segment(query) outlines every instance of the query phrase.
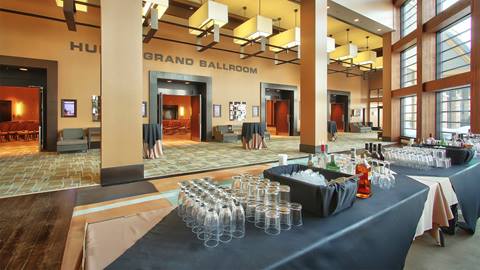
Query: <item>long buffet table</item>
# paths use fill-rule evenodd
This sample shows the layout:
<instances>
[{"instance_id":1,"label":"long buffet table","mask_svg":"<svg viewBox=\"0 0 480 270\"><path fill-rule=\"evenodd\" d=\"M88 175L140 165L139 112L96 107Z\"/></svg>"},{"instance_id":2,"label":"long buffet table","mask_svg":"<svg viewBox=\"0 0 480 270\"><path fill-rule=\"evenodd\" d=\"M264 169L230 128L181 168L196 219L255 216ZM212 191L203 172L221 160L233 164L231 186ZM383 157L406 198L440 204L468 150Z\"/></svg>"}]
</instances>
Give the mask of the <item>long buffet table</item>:
<instances>
[{"instance_id":1,"label":"long buffet table","mask_svg":"<svg viewBox=\"0 0 480 270\"><path fill-rule=\"evenodd\" d=\"M407 176L408 175L441 176L449 177L457 195L460 207L466 222L465 227L474 234L476 221L480 215L480 182L476 179L480 173L480 161L474 160L469 165L457 166L447 169L417 170L403 167L391 166L396 173L396 187L390 190L382 190L374 186L372 198L357 201L350 209L328 218L316 218L304 212L304 225L281 233L277 236L269 236L249 223L247 223L245 239L233 240L214 249L207 249L203 245L184 224L175 212L171 212L119 257L109 265L107 269L287 269L350 269L354 267L358 269L402 269L429 192L429 187Z\"/></svg>"}]
</instances>

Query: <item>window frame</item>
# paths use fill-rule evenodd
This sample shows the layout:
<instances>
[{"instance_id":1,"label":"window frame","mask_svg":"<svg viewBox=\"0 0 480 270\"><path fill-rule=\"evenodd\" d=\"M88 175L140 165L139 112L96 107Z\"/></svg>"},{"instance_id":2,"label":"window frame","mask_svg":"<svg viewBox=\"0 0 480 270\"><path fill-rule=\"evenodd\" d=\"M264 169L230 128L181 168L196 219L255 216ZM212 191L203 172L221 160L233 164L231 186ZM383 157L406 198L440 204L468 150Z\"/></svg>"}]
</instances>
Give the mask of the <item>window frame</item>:
<instances>
[{"instance_id":1,"label":"window frame","mask_svg":"<svg viewBox=\"0 0 480 270\"><path fill-rule=\"evenodd\" d=\"M417 135L417 122L418 118L417 105L417 97L416 95L412 95L410 96L405 96L400 98L400 136L403 138L413 138L415 139ZM413 104L408 105L404 105L404 100L408 98L414 98L415 103ZM415 137L412 137L405 135L405 130L415 130ZM415 115L415 120L405 120L405 116L406 114ZM406 113L404 111L406 106L410 106L414 108L415 111ZM405 122L415 123L413 124L414 128L405 128Z\"/></svg>"},{"instance_id":2,"label":"window frame","mask_svg":"<svg viewBox=\"0 0 480 270\"><path fill-rule=\"evenodd\" d=\"M413 86L418 84L418 73L417 75L418 70L412 71L414 72L405 73L404 69L405 69L414 65L416 66L418 65L417 58L418 54L417 49L417 44L415 44L411 46L400 52L400 88L404 88ZM404 56L408 50L410 50L411 49L415 47L415 54L406 58L404 58ZM411 58L415 58L415 63L404 67L404 63ZM415 74L415 79L407 81L405 81L405 76L410 74ZM405 85L409 83L413 83L410 85Z\"/></svg>"},{"instance_id":3,"label":"window frame","mask_svg":"<svg viewBox=\"0 0 480 270\"><path fill-rule=\"evenodd\" d=\"M417 15L418 4L417 0L407 0L401 5L400 10L400 38L402 38L415 31L417 28L416 26L410 32L406 33L406 30L410 29L411 25L415 25L418 23L418 13ZM412 1L416 1L415 5L406 11L405 10L406 6ZM409 24L408 27L405 27L405 23L409 20L413 18L414 17L415 19L414 23ZM414 9L414 13L405 19L405 15L408 15L408 11L409 12Z\"/></svg>"},{"instance_id":4,"label":"window frame","mask_svg":"<svg viewBox=\"0 0 480 270\"><path fill-rule=\"evenodd\" d=\"M435 122L436 126L435 130L437 139L441 139L445 133L449 133L452 134L452 132L447 132L442 131L442 123L460 123L460 127L462 124L466 124L466 122L458 121L444 121L442 118L442 114L447 113L459 113L461 114L467 112L469 113L469 120L470 120L468 124L471 126L471 106L469 110L442 110L442 104L444 103L463 102L467 101L469 105L471 100L471 85L467 84L462 86L452 88L444 89L440 91L436 92L436 99L435 103L436 105L436 109ZM452 91L464 90L468 88L469 96L470 98L465 98L450 100L441 100L442 93Z\"/></svg>"}]
</instances>

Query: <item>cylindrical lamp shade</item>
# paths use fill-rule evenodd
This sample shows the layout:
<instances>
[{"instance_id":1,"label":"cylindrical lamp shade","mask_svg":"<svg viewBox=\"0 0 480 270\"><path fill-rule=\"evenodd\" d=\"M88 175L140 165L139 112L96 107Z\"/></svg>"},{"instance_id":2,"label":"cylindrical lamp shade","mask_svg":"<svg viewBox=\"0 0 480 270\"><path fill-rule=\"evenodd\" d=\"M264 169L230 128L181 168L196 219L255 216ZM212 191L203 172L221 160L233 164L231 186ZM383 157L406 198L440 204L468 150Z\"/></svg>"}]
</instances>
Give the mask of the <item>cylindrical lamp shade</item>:
<instances>
[{"instance_id":1,"label":"cylindrical lamp shade","mask_svg":"<svg viewBox=\"0 0 480 270\"><path fill-rule=\"evenodd\" d=\"M349 44L344 45L337 47L334 51L330 53L330 58L337 60L344 60L354 58L357 56L358 52L358 47L354 44L349 43Z\"/></svg>"},{"instance_id":2,"label":"cylindrical lamp shade","mask_svg":"<svg viewBox=\"0 0 480 270\"><path fill-rule=\"evenodd\" d=\"M228 23L228 6L218 2L214 2L209 0L200 7L189 19L189 26L205 30L209 28L215 24L221 27ZM201 31L192 29L188 29L190 34L198 35L202 33Z\"/></svg>"},{"instance_id":3,"label":"cylindrical lamp shade","mask_svg":"<svg viewBox=\"0 0 480 270\"><path fill-rule=\"evenodd\" d=\"M270 36L273 32L273 26L272 19L270 18L259 15L251 18L240 25L234 29L233 33L235 37L239 37L251 40L254 40L261 36L266 37ZM243 45L248 41L238 39L234 39L234 43Z\"/></svg>"},{"instance_id":4,"label":"cylindrical lamp shade","mask_svg":"<svg viewBox=\"0 0 480 270\"><path fill-rule=\"evenodd\" d=\"M154 5L156 4L156 8L158 11L158 18L161 18L168 8L169 6L169 0L151 0Z\"/></svg>"},{"instance_id":5,"label":"cylindrical lamp shade","mask_svg":"<svg viewBox=\"0 0 480 270\"><path fill-rule=\"evenodd\" d=\"M383 69L383 56L381 57L376 58L376 60L373 66L374 68L379 69Z\"/></svg>"},{"instance_id":6,"label":"cylindrical lamp shade","mask_svg":"<svg viewBox=\"0 0 480 270\"><path fill-rule=\"evenodd\" d=\"M327 53L330 53L334 51L336 47L335 44L335 39L330 37L327 37Z\"/></svg>"},{"instance_id":7,"label":"cylindrical lamp shade","mask_svg":"<svg viewBox=\"0 0 480 270\"><path fill-rule=\"evenodd\" d=\"M300 27L296 27L282 32L274 36L269 39L269 44L272 45L284 48L285 49L291 48L300 45ZM270 50L276 52L281 51L282 49L274 47L270 47Z\"/></svg>"},{"instance_id":8,"label":"cylindrical lamp shade","mask_svg":"<svg viewBox=\"0 0 480 270\"><path fill-rule=\"evenodd\" d=\"M353 61L354 64L363 65L371 64L375 63L377 54L376 53L375 51L364 51L357 54L357 57L354 58Z\"/></svg>"}]
</instances>

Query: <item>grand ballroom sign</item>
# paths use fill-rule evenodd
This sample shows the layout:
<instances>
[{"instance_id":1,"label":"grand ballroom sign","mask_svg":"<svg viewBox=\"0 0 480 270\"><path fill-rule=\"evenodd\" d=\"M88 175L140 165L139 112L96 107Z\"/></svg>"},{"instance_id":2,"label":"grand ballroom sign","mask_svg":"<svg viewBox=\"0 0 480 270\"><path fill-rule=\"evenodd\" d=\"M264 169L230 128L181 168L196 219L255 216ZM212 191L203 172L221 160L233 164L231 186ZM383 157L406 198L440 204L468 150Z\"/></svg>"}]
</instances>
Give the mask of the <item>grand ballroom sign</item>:
<instances>
[{"instance_id":1,"label":"grand ballroom sign","mask_svg":"<svg viewBox=\"0 0 480 270\"><path fill-rule=\"evenodd\" d=\"M205 60L205 59L196 60L192 58L188 57L172 55L167 55L159 53L149 52L144 52L143 55L144 60L151 61L158 61L164 63L169 63L173 64L182 65L192 66L196 65L200 67L215 70L220 70L230 72L235 72L251 74L258 74L258 70L257 67L253 67L227 63L223 62ZM70 50L73 51L89 53L100 53L100 46L90 44L82 42L78 42L70 41Z\"/></svg>"}]
</instances>

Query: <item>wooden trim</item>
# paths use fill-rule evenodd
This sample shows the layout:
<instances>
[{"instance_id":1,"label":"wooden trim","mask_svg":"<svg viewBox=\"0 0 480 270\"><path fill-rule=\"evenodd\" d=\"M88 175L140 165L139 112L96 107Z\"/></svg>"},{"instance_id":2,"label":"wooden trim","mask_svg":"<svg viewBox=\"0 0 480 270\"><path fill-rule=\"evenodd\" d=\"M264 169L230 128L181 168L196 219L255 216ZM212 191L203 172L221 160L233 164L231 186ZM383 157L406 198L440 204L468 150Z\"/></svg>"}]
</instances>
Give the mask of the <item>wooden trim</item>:
<instances>
[{"instance_id":1,"label":"wooden trim","mask_svg":"<svg viewBox=\"0 0 480 270\"><path fill-rule=\"evenodd\" d=\"M409 87L392 90L392 98L396 98L408 96L415 95L417 94L419 86L418 85L414 85ZM396 116L391 116L394 117L398 117Z\"/></svg>"},{"instance_id":2,"label":"wooden trim","mask_svg":"<svg viewBox=\"0 0 480 270\"><path fill-rule=\"evenodd\" d=\"M440 79L430 81L426 82L423 84L423 88L425 92L433 92L446 89L449 88L461 86L466 85L471 83L472 79L471 72L467 72L459 74Z\"/></svg>"},{"instance_id":3,"label":"wooden trim","mask_svg":"<svg viewBox=\"0 0 480 270\"><path fill-rule=\"evenodd\" d=\"M396 7L400 8L406 1L407 0L392 0L393 5Z\"/></svg>"},{"instance_id":4,"label":"wooden trim","mask_svg":"<svg viewBox=\"0 0 480 270\"><path fill-rule=\"evenodd\" d=\"M416 30L404 37L399 40L392 45L392 53L399 53L404 50L408 48L416 43L417 34L417 30L418 31L420 30L418 29Z\"/></svg>"},{"instance_id":5,"label":"wooden trim","mask_svg":"<svg viewBox=\"0 0 480 270\"><path fill-rule=\"evenodd\" d=\"M383 97L381 98L369 98L369 103L372 102L383 102Z\"/></svg>"},{"instance_id":6,"label":"wooden trim","mask_svg":"<svg viewBox=\"0 0 480 270\"><path fill-rule=\"evenodd\" d=\"M472 2L471 0L460 0L439 14L435 16L423 25L423 31L431 33L437 32L449 25L466 16L471 12L471 8Z\"/></svg>"},{"instance_id":7,"label":"wooden trim","mask_svg":"<svg viewBox=\"0 0 480 270\"><path fill-rule=\"evenodd\" d=\"M472 19L471 23L472 27L471 50L471 129L473 133L480 133L480 1L476 0L472 2L471 11L472 9Z\"/></svg>"}]
</instances>

